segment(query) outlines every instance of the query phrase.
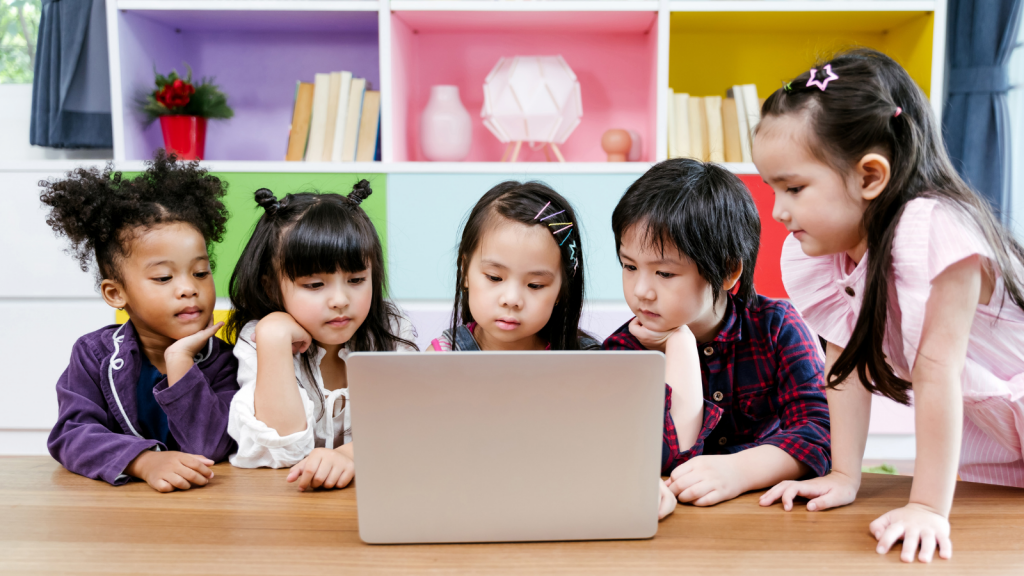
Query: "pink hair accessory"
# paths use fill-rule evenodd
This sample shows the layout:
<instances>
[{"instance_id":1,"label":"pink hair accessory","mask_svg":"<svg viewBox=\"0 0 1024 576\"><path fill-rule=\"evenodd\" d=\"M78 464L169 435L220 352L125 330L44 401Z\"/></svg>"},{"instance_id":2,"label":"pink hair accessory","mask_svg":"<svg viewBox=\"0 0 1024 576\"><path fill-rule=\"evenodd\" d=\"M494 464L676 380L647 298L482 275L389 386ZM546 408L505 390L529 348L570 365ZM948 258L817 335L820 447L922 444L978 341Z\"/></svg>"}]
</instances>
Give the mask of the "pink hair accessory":
<instances>
[{"instance_id":1,"label":"pink hair accessory","mask_svg":"<svg viewBox=\"0 0 1024 576\"><path fill-rule=\"evenodd\" d=\"M896 110L893 117L896 118L897 118L901 115L902 111L902 108L898 106L896 109Z\"/></svg>"},{"instance_id":2,"label":"pink hair accessory","mask_svg":"<svg viewBox=\"0 0 1024 576\"><path fill-rule=\"evenodd\" d=\"M810 69L810 77L805 87L818 86L821 91L825 91L829 82L839 78L832 70L830 64L825 64L823 71L828 74L822 80L815 79L818 69L814 68Z\"/></svg>"},{"instance_id":3,"label":"pink hair accessory","mask_svg":"<svg viewBox=\"0 0 1024 576\"><path fill-rule=\"evenodd\" d=\"M539 218L544 211L550 206L551 202L549 201L538 213L536 217L535 215L535 220Z\"/></svg>"}]
</instances>

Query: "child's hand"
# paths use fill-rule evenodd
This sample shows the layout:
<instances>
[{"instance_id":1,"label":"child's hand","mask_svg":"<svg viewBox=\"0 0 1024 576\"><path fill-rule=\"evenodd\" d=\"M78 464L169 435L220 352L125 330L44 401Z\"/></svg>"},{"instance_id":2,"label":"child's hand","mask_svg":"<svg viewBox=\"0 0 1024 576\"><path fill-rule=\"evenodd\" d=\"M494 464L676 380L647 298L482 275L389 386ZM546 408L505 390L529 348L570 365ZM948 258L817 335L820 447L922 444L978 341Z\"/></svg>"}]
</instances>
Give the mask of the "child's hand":
<instances>
[{"instance_id":1,"label":"child's hand","mask_svg":"<svg viewBox=\"0 0 1024 576\"><path fill-rule=\"evenodd\" d=\"M859 486L859 481L834 470L825 476L802 481L783 481L773 487L760 497L759 502L760 506L769 506L781 499L785 511L792 510L794 498L798 496L810 499L807 505L807 510L811 511L822 510L846 505L851 503L855 500Z\"/></svg>"},{"instance_id":2,"label":"child's hand","mask_svg":"<svg viewBox=\"0 0 1024 576\"><path fill-rule=\"evenodd\" d=\"M298 481L298 487L300 491L305 491L309 488L322 488L326 489L343 488L349 484L354 476L354 461L338 451L325 448L315 448L308 456L291 468L287 481L292 482Z\"/></svg>"},{"instance_id":3,"label":"child's hand","mask_svg":"<svg viewBox=\"0 0 1024 576\"><path fill-rule=\"evenodd\" d=\"M670 490L667 485L670 480L663 480L659 477L659 490L660 494L659 513L659 520L663 519L674 512L677 504L676 496Z\"/></svg>"},{"instance_id":4,"label":"child's hand","mask_svg":"<svg viewBox=\"0 0 1024 576\"><path fill-rule=\"evenodd\" d=\"M655 350L665 352L668 341L673 338L682 338L688 340L692 340L695 346L695 340L691 332L687 326L683 325L676 329L663 332L658 332L651 330L644 326L638 318L634 317L628 327L631 334L635 336L643 346L649 350Z\"/></svg>"},{"instance_id":5,"label":"child's hand","mask_svg":"<svg viewBox=\"0 0 1024 576\"><path fill-rule=\"evenodd\" d=\"M205 486L214 475L213 471L208 467L214 465L213 461L203 456L174 451L166 451L160 452L148 450L138 455L125 469L126 474L143 480L153 488L162 493L171 492L176 489L187 490L193 486Z\"/></svg>"},{"instance_id":6,"label":"child's hand","mask_svg":"<svg viewBox=\"0 0 1024 576\"><path fill-rule=\"evenodd\" d=\"M937 546L940 558L949 559L952 554L952 545L950 539L950 525L947 518L935 512L931 508L921 504L910 503L903 507L890 511L872 522L868 528L879 543L876 550L879 554L886 554L897 540L903 539L903 545L900 557L903 562L913 563L915 555L923 562L930 562ZM920 555L916 553L920 547Z\"/></svg>"},{"instance_id":7,"label":"child's hand","mask_svg":"<svg viewBox=\"0 0 1024 576\"><path fill-rule=\"evenodd\" d=\"M225 324L221 321L213 325L211 320L211 324L192 335L182 338L171 345L164 351L164 358L168 379L168 387L174 386L193 366L195 356L206 347L208 340Z\"/></svg>"},{"instance_id":8,"label":"child's hand","mask_svg":"<svg viewBox=\"0 0 1024 576\"><path fill-rule=\"evenodd\" d=\"M689 503L698 506L708 506L737 497L743 492L740 482L743 473L734 466L735 458L731 455L700 455L689 460L672 471L668 487L680 502Z\"/></svg>"},{"instance_id":9,"label":"child's hand","mask_svg":"<svg viewBox=\"0 0 1024 576\"><path fill-rule=\"evenodd\" d=\"M302 326L297 323L291 315L285 312L273 312L258 321L253 337L255 343L258 338L266 342L276 338L287 338L291 345L292 355L303 353L308 349L312 342L312 337Z\"/></svg>"}]
</instances>

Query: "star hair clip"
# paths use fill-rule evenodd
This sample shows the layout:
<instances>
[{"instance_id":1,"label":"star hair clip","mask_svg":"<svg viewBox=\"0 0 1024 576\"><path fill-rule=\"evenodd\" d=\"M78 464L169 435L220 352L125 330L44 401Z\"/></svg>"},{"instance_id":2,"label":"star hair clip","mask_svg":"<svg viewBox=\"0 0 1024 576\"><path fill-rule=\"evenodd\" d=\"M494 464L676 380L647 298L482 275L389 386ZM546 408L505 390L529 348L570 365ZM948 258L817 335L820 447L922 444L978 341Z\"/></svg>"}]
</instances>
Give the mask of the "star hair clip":
<instances>
[{"instance_id":1,"label":"star hair clip","mask_svg":"<svg viewBox=\"0 0 1024 576\"><path fill-rule=\"evenodd\" d=\"M826 64L822 71L826 73L821 79L816 79L816 76L819 70L815 68L810 69L810 76L805 87L817 86L821 91L825 91L830 81L840 78L832 71L830 64Z\"/></svg>"},{"instance_id":2,"label":"star hair clip","mask_svg":"<svg viewBox=\"0 0 1024 576\"><path fill-rule=\"evenodd\" d=\"M548 227L562 226L551 233L557 238L558 233L567 232L559 244L560 248L571 237L571 230L575 224L571 222L555 222L547 224ZM578 267L578 260L576 256L576 249L575 240L569 244L570 254L569 261L573 263L573 277ZM541 222L565 212L565 210L559 211L541 218L541 215L547 210L551 203L549 201L538 213L534 219Z\"/></svg>"}]
</instances>

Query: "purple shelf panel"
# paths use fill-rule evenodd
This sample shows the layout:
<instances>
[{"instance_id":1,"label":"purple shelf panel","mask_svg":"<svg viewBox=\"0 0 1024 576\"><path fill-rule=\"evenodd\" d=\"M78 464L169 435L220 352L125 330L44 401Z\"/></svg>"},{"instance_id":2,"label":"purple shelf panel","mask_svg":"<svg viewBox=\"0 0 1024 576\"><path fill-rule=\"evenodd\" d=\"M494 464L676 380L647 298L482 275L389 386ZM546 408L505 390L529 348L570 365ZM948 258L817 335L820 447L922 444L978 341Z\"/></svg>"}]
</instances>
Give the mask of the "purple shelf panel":
<instances>
[{"instance_id":1,"label":"purple shelf panel","mask_svg":"<svg viewBox=\"0 0 1024 576\"><path fill-rule=\"evenodd\" d=\"M127 160L147 160L163 141L158 123L147 126L133 103L152 87L154 66L164 74L174 68L184 74L183 61L192 66L194 77L214 76L236 114L233 119L209 123L206 147L206 160L279 161L285 156L296 81L313 82L314 73L347 70L367 79L374 90L380 87L377 17L376 12L211 12L139 11L119 13L122 94L125 104L125 148Z\"/></svg>"}]
</instances>

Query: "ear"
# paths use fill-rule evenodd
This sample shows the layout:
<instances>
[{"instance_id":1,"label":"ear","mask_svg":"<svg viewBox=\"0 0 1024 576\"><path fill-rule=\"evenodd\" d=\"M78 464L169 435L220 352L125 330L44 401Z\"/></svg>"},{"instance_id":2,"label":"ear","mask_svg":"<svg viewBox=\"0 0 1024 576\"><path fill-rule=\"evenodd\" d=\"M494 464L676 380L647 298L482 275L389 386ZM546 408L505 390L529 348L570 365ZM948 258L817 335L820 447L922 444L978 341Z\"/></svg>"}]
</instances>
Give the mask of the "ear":
<instances>
[{"instance_id":1,"label":"ear","mask_svg":"<svg viewBox=\"0 0 1024 576\"><path fill-rule=\"evenodd\" d=\"M891 175L891 165L886 157L877 153L869 153L859 161L855 169L857 180L856 184L862 199L868 201L873 200L881 194L889 183Z\"/></svg>"},{"instance_id":2,"label":"ear","mask_svg":"<svg viewBox=\"0 0 1024 576\"><path fill-rule=\"evenodd\" d=\"M120 282L108 279L103 279L100 285L100 291L103 298L108 305L115 308L122 309L128 305L127 295L123 286Z\"/></svg>"},{"instance_id":3,"label":"ear","mask_svg":"<svg viewBox=\"0 0 1024 576\"><path fill-rule=\"evenodd\" d=\"M744 263L740 262L735 269L731 274L727 276L723 282L722 289L728 292L733 289L741 276L743 272L743 264Z\"/></svg>"}]
</instances>

